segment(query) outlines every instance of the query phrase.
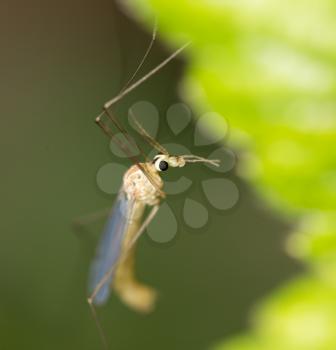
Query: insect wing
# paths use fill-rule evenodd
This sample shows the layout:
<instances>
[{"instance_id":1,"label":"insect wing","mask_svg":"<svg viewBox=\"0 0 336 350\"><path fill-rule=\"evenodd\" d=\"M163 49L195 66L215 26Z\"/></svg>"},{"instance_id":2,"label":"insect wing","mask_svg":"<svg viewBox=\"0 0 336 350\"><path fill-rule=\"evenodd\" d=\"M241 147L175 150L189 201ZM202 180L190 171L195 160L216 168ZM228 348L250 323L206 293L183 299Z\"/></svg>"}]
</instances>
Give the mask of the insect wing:
<instances>
[{"instance_id":1,"label":"insect wing","mask_svg":"<svg viewBox=\"0 0 336 350\"><path fill-rule=\"evenodd\" d=\"M128 199L123 191L121 191L118 196L110 216L106 224L100 241L97 248L96 256L91 266L89 280L89 291L93 292L97 286L104 277L117 262L120 256L124 235L128 228L129 220L131 213L132 213L133 201ZM113 274L111 274L110 278L103 284L93 300L94 304L99 305L104 304L108 299L110 292L110 288L113 278Z\"/></svg>"}]
</instances>

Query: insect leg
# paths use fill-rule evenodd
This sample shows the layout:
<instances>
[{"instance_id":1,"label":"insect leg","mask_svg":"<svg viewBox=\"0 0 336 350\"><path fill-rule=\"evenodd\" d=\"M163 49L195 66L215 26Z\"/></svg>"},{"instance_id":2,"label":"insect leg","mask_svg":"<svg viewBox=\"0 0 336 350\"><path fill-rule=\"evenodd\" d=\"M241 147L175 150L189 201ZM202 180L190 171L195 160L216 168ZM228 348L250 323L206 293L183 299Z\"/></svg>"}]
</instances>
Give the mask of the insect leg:
<instances>
[{"instance_id":1,"label":"insect leg","mask_svg":"<svg viewBox=\"0 0 336 350\"><path fill-rule=\"evenodd\" d=\"M122 264L127 258L137 240L145 230L155 216L159 208L159 205L155 205L144 221L141 226L133 237L131 241L126 244L123 254L119 260L117 264L112 265L109 270L102 278L92 293L87 300L98 330L105 350L109 349L106 337L100 321L98 317L96 309L93 303L95 297L104 284L106 283L113 273L117 265Z\"/></svg>"},{"instance_id":2,"label":"insect leg","mask_svg":"<svg viewBox=\"0 0 336 350\"><path fill-rule=\"evenodd\" d=\"M122 257L119 259L118 264L123 262L121 261L126 258L127 254L134 245L143 232L153 219L159 208L159 205L155 205L152 209L150 213L134 236L134 237L127 245ZM104 275L94 290L88 298L88 302L91 306L95 297L103 285L106 283L113 273L116 266L116 264L112 265L108 272Z\"/></svg>"}]
</instances>

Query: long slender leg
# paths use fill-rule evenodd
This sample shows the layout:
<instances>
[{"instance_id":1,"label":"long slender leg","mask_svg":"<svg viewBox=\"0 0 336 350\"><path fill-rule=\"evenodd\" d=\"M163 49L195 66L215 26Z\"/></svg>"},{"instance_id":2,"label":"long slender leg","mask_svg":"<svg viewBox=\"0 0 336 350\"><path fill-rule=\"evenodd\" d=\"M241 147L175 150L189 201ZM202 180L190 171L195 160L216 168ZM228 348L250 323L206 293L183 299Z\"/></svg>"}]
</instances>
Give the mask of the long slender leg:
<instances>
[{"instance_id":1,"label":"long slender leg","mask_svg":"<svg viewBox=\"0 0 336 350\"><path fill-rule=\"evenodd\" d=\"M114 271L117 265L112 265L110 269L103 277L87 300L97 327L105 350L108 350L108 345L104 330L103 329L97 314L93 301L95 297L101 288L110 277ZM134 235L130 241L125 244L123 251L122 256L118 263L118 265L123 263L127 258L137 240L148 226L155 216L159 208L159 205L154 206L149 214L141 226Z\"/></svg>"},{"instance_id":2,"label":"long slender leg","mask_svg":"<svg viewBox=\"0 0 336 350\"><path fill-rule=\"evenodd\" d=\"M74 219L72 223L72 227L77 235L80 236L85 233L93 234L87 228L88 225L97 221L102 218L107 216L111 210L111 208L106 208ZM98 316L95 309L91 308L92 313L99 332L100 338L101 338L104 350L108 350L108 345L105 333L99 321Z\"/></svg>"},{"instance_id":3,"label":"long slender leg","mask_svg":"<svg viewBox=\"0 0 336 350\"><path fill-rule=\"evenodd\" d=\"M165 66L174 58L182 52L190 43L187 43L172 53L169 57L164 60L158 65L141 78L131 85L125 89L119 94L115 97L105 103L104 107L109 108L114 104L132 91L151 77L151 76L155 74L159 71Z\"/></svg>"},{"instance_id":4,"label":"long slender leg","mask_svg":"<svg viewBox=\"0 0 336 350\"><path fill-rule=\"evenodd\" d=\"M150 43L146 50L146 51L136 69L132 75L128 80L124 86L121 90L122 93L125 89L126 89L136 76L140 70L149 54L150 53L156 38L157 32L157 19L156 17L152 33L152 35Z\"/></svg>"},{"instance_id":5,"label":"long slender leg","mask_svg":"<svg viewBox=\"0 0 336 350\"><path fill-rule=\"evenodd\" d=\"M159 209L159 205L155 205L145 220L142 225L134 236L130 242L128 242L127 249L131 249L132 247L139 238L144 231L148 226L150 223L154 218L156 214Z\"/></svg>"},{"instance_id":6,"label":"long slender leg","mask_svg":"<svg viewBox=\"0 0 336 350\"><path fill-rule=\"evenodd\" d=\"M163 154L167 154L168 156L168 151L151 136L144 128L137 119L135 115L132 110L131 108L129 111L132 119L138 129L139 132L142 136L149 144Z\"/></svg>"},{"instance_id":7,"label":"long slender leg","mask_svg":"<svg viewBox=\"0 0 336 350\"><path fill-rule=\"evenodd\" d=\"M127 244L126 248L123 253L121 258L119 259L118 264L122 263L123 261L127 256L127 254L131 249L134 245L136 241L141 235L149 224L153 219L159 208L159 205L155 205L137 232L134 236L134 238ZM115 269L116 265L113 265L109 270L102 278L92 293L88 298L88 302L91 306L95 297L101 288L111 276Z\"/></svg>"}]
</instances>

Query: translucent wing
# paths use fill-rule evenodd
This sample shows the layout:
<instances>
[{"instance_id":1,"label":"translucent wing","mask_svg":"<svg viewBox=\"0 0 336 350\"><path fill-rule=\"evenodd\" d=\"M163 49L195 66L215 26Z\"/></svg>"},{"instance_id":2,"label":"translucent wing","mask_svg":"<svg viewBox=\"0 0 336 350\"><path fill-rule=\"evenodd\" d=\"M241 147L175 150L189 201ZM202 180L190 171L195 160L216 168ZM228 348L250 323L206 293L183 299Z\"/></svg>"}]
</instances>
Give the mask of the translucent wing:
<instances>
[{"instance_id":1,"label":"translucent wing","mask_svg":"<svg viewBox=\"0 0 336 350\"><path fill-rule=\"evenodd\" d=\"M120 256L124 235L128 228L129 222L133 207L134 202L128 199L123 191L120 191L110 216L106 224L100 241L97 248L96 256L91 266L89 280L89 291L93 292L97 285L111 268L112 266L116 264ZM112 282L113 276L112 274L111 276L103 285L93 300L94 304L99 305L104 304L108 299L110 292L110 286Z\"/></svg>"}]
</instances>

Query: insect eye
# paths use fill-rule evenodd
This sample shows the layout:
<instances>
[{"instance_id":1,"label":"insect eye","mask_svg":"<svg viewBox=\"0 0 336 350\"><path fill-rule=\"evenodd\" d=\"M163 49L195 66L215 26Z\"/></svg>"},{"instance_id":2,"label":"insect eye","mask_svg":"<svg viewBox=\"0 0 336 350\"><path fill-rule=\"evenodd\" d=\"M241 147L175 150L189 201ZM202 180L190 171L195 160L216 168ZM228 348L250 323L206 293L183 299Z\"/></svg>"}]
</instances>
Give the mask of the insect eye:
<instances>
[{"instance_id":1,"label":"insect eye","mask_svg":"<svg viewBox=\"0 0 336 350\"><path fill-rule=\"evenodd\" d=\"M159 160L159 159L155 162L155 166L158 171L166 171L168 168L168 163L166 161L162 160Z\"/></svg>"},{"instance_id":2,"label":"insect eye","mask_svg":"<svg viewBox=\"0 0 336 350\"><path fill-rule=\"evenodd\" d=\"M165 161L160 161L159 163L159 167L161 171L166 171L168 168L168 163Z\"/></svg>"}]
</instances>

